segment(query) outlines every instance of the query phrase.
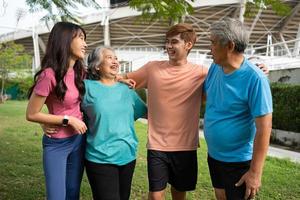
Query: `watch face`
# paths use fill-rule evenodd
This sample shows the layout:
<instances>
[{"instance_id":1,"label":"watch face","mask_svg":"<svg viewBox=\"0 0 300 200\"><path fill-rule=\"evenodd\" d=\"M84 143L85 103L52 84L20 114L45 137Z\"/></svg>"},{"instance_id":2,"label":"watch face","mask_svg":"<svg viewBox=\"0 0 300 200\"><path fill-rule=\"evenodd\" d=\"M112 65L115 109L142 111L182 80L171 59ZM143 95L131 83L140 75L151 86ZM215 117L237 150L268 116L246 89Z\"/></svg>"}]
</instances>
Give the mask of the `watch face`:
<instances>
[{"instance_id":1,"label":"watch face","mask_svg":"<svg viewBox=\"0 0 300 200\"><path fill-rule=\"evenodd\" d=\"M67 116L64 116L64 118L62 122L62 126L67 126L68 124L69 119L68 118Z\"/></svg>"}]
</instances>

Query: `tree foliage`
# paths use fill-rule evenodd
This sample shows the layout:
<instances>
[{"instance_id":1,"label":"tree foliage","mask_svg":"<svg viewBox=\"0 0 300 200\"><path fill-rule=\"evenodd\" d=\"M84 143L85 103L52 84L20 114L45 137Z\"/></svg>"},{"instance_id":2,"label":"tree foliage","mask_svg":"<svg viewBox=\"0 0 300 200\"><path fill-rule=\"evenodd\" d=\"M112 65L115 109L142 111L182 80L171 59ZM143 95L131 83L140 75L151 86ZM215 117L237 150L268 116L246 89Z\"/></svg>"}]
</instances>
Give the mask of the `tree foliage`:
<instances>
[{"instance_id":1,"label":"tree foliage","mask_svg":"<svg viewBox=\"0 0 300 200\"><path fill-rule=\"evenodd\" d=\"M26 55L25 50L23 46L19 44L15 44L14 42L8 42L6 43L0 43L0 74L2 82L0 97L3 98L4 96L4 88L5 82L8 77L9 72L16 69L21 68L30 67L31 65L31 58L27 53Z\"/></svg>"},{"instance_id":2,"label":"tree foliage","mask_svg":"<svg viewBox=\"0 0 300 200\"><path fill-rule=\"evenodd\" d=\"M256 15L258 9L265 9L269 7L271 7L274 12L278 15L281 16L285 16L289 15L291 11L291 7L280 0L249 0L248 2L247 0L245 16L247 17L251 17Z\"/></svg>"},{"instance_id":3,"label":"tree foliage","mask_svg":"<svg viewBox=\"0 0 300 200\"><path fill-rule=\"evenodd\" d=\"M46 22L49 21L55 21L59 20L64 21L69 21L80 22L78 15L79 13L75 11L78 10L78 5L82 5L86 7L92 7L100 9L100 7L96 1L94 0L26 0L26 4L30 7L30 12L35 12L45 10L49 12L41 19Z\"/></svg>"},{"instance_id":4,"label":"tree foliage","mask_svg":"<svg viewBox=\"0 0 300 200\"><path fill-rule=\"evenodd\" d=\"M180 22L183 16L192 14L194 10L191 4L194 0L129 0L129 6L132 8L142 12L142 19L150 20L159 19L164 19L176 22ZM30 11L34 12L42 10L47 10L48 14L43 17L43 20L47 22L48 20L55 21L60 20L64 21L69 20L77 22L81 22L78 17L77 6L82 5L86 7L93 7L99 9L101 8L98 3L94 0L30 0L26 0L26 2L30 7ZM265 9L270 6L274 10L276 14L283 16L290 14L291 8L281 0L247 0L245 16L252 16L256 14L259 8Z\"/></svg>"},{"instance_id":5,"label":"tree foliage","mask_svg":"<svg viewBox=\"0 0 300 200\"><path fill-rule=\"evenodd\" d=\"M182 17L186 15L194 13L193 12L193 8L191 4L188 1L184 0L154 0L150 1L140 0L130 0L128 5L132 8L142 12L141 18L153 20L154 19L160 19L171 20L176 22L181 21ZM192 3L195 0L191 0Z\"/></svg>"}]
</instances>

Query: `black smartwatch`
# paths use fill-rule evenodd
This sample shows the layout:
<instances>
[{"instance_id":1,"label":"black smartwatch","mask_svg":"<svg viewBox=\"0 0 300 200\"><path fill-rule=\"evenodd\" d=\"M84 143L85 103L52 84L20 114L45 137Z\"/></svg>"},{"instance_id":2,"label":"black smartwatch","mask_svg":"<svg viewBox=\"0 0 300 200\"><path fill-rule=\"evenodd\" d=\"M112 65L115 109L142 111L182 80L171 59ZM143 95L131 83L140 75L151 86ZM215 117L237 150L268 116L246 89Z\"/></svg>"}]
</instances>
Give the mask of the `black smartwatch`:
<instances>
[{"instance_id":1,"label":"black smartwatch","mask_svg":"<svg viewBox=\"0 0 300 200\"><path fill-rule=\"evenodd\" d=\"M64 115L62 123L62 126L66 127L67 125L68 127L69 120L69 116L68 115Z\"/></svg>"}]
</instances>

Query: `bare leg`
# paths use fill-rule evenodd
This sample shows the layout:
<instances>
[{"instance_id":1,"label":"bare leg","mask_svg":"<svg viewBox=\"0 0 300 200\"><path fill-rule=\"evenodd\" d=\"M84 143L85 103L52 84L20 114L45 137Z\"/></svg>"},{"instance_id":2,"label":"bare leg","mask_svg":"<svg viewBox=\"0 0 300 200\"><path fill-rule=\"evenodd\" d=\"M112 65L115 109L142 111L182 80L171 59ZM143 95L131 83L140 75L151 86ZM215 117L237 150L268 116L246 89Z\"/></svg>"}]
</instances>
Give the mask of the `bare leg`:
<instances>
[{"instance_id":1,"label":"bare leg","mask_svg":"<svg viewBox=\"0 0 300 200\"><path fill-rule=\"evenodd\" d=\"M165 190L163 190L161 191L149 192L148 195L148 200L164 200L165 198Z\"/></svg>"},{"instance_id":2,"label":"bare leg","mask_svg":"<svg viewBox=\"0 0 300 200\"><path fill-rule=\"evenodd\" d=\"M185 192L179 191L178 191L173 187L171 187L172 200L185 200L186 198L186 192L184 191Z\"/></svg>"},{"instance_id":3,"label":"bare leg","mask_svg":"<svg viewBox=\"0 0 300 200\"><path fill-rule=\"evenodd\" d=\"M217 200L226 200L226 196L225 191L224 189L214 188L215 194Z\"/></svg>"}]
</instances>

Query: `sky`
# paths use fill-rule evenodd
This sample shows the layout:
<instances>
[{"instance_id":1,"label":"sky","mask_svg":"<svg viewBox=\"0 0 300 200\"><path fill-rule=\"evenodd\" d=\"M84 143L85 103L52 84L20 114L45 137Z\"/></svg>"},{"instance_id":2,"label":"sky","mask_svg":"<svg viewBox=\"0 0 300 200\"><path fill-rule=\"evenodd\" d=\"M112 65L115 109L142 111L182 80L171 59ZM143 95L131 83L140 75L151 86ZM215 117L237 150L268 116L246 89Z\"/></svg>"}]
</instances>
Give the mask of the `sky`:
<instances>
[{"instance_id":1,"label":"sky","mask_svg":"<svg viewBox=\"0 0 300 200\"><path fill-rule=\"evenodd\" d=\"M12 32L18 29L31 29L32 26L40 23L40 18L45 15L46 11L35 13L34 14L29 12L29 8L26 4L25 0L0 0L0 34L4 34L8 32ZM78 10L80 10L82 14L85 14L91 12L96 12L95 9L82 7L80 6ZM20 19L18 23L17 20L16 14L18 10L22 10L24 11L24 15L21 20ZM102 2L106 0L99 0L98 3L104 3Z\"/></svg>"}]
</instances>

